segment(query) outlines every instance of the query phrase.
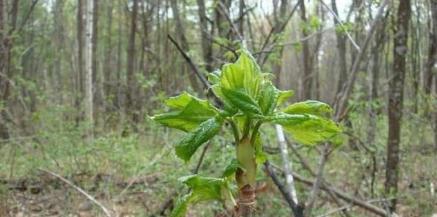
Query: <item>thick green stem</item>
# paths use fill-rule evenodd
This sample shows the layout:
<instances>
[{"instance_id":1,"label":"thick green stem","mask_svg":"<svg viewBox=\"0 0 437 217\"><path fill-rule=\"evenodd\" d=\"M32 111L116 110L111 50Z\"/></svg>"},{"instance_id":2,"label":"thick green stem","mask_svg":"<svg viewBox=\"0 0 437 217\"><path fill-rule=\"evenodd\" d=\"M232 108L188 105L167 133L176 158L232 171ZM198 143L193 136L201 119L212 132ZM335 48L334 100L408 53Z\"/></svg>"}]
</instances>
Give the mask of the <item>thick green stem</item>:
<instances>
[{"instance_id":1,"label":"thick green stem","mask_svg":"<svg viewBox=\"0 0 437 217\"><path fill-rule=\"evenodd\" d=\"M238 185L239 191L239 199L237 208L237 216L248 217L252 216L255 205L256 198L255 197L256 175L256 170L257 168L255 156L255 151L250 139L246 137L241 140L237 145L236 149L237 155L237 159L241 165L242 169L238 169L236 173L236 180Z\"/></svg>"}]
</instances>

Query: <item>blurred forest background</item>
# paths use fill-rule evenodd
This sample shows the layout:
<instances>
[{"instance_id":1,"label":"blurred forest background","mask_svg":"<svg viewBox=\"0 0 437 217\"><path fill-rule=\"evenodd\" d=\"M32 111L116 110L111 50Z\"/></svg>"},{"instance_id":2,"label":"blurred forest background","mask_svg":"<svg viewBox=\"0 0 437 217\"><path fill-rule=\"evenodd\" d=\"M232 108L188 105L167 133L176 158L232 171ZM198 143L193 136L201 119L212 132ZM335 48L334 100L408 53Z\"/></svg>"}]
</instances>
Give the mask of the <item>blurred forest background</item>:
<instances>
[{"instance_id":1,"label":"blurred forest background","mask_svg":"<svg viewBox=\"0 0 437 217\"><path fill-rule=\"evenodd\" d=\"M381 216L395 204L398 216L430 216L437 211L437 78L436 74L437 48L437 0L133 0L0 0L0 216L104 216L102 212L81 194L46 171L59 174L88 192L119 216L166 216L183 187L176 179L191 170L205 174L217 174L216 165L226 165L232 154L229 134L213 140L205 160L199 152L188 165L175 157L171 147L181 134L154 124L147 116L163 110L163 100L185 90L200 97L208 97L206 74L220 68L224 63L235 61L237 51L243 42L253 54L264 72L272 73L278 88L295 90L293 101L315 99L334 105L344 105L335 108L347 138L342 146L329 153L322 179L318 176L319 160L325 156L319 147L308 147L297 144L288 138L289 159L292 163L299 199L304 201L315 182L321 188L312 216ZM291 216L289 207L267 174L259 178L267 187L259 195L258 216ZM278 165L277 173L280 181L286 180L280 175L281 159L274 127L264 132L264 147L272 164ZM223 209L218 203L202 204L190 207L189 216L221 216Z\"/></svg>"}]
</instances>

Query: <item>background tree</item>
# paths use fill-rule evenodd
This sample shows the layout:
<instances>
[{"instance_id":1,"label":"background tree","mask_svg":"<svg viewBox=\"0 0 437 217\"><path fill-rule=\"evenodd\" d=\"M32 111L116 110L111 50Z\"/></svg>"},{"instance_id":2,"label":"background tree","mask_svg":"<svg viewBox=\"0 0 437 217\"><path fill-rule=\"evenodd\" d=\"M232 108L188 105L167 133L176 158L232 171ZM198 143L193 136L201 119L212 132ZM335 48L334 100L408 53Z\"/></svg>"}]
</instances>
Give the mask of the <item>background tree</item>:
<instances>
[{"instance_id":1,"label":"background tree","mask_svg":"<svg viewBox=\"0 0 437 217\"><path fill-rule=\"evenodd\" d=\"M408 48L408 42L407 44L409 25L409 21L411 14L411 9L410 0L402 1L399 4L396 16L394 33L393 44L394 42L393 51L393 68L389 82L388 121L388 132L387 155L386 173L385 190L386 194L392 195L396 195L398 190L399 174L400 149L401 129L403 111L404 95L404 88L406 68L406 55ZM397 199L393 199L390 205L391 211L395 211Z\"/></svg>"}]
</instances>

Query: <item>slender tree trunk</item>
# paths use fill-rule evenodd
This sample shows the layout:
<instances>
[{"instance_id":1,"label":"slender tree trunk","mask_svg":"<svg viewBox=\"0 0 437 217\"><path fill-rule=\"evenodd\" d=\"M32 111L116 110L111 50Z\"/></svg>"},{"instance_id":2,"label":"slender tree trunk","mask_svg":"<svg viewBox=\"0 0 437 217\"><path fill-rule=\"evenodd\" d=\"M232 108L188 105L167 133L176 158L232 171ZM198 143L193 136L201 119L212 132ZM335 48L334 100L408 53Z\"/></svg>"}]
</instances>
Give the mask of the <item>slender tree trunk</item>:
<instances>
[{"instance_id":1,"label":"slender tree trunk","mask_svg":"<svg viewBox=\"0 0 437 217\"><path fill-rule=\"evenodd\" d=\"M215 23L217 27L218 35L220 37L226 39L228 39L229 29L229 24L226 19L226 17L222 14L224 13L228 13L229 15L229 9L231 4L231 0L214 0L215 10ZM225 7L224 8L221 8L220 4L221 4ZM223 12L221 12L222 9L225 11Z\"/></svg>"},{"instance_id":2,"label":"slender tree trunk","mask_svg":"<svg viewBox=\"0 0 437 217\"><path fill-rule=\"evenodd\" d=\"M432 125L434 134L434 144L435 152L437 152L437 111L435 108L432 113L433 117L432 121ZM435 76L433 77L434 81L434 88L433 95L434 99L437 98L437 76Z\"/></svg>"},{"instance_id":3,"label":"slender tree trunk","mask_svg":"<svg viewBox=\"0 0 437 217\"><path fill-rule=\"evenodd\" d=\"M238 28L239 34L240 34L243 39L244 37L244 19L245 21L244 16L245 4L244 0L239 0L239 11L238 24Z\"/></svg>"},{"instance_id":4,"label":"slender tree trunk","mask_svg":"<svg viewBox=\"0 0 437 217\"><path fill-rule=\"evenodd\" d=\"M11 106L10 97L12 90L11 83L13 78L11 60L12 62L12 51L14 44L14 37L12 37L16 29L17 20L18 12L19 0L13 0L9 16L8 12L7 1L3 0L1 3L2 25L3 34L1 43L1 47L4 49L1 51L3 53L2 58L0 61L1 66L0 67L1 71L0 78L0 92L1 96L0 100L4 103L2 110L0 112L0 137L6 139L10 138L10 130L7 125L11 120L12 117L8 114L8 110L10 110ZM8 17L10 17L10 24Z\"/></svg>"},{"instance_id":5,"label":"slender tree trunk","mask_svg":"<svg viewBox=\"0 0 437 217\"><path fill-rule=\"evenodd\" d=\"M306 40L302 42L302 53L303 73L302 80L303 88L302 99L307 99L311 98L312 87L313 81L312 69L310 63L310 47L308 40ZM307 24L307 19L306 14L305 1L304 0L300 0L300 13L301 21L305 23L306 26ZM302 38L306 38L308 36L308 32L306 27L305 26L302 30Z\"/></svg>"},{"instance_id":6,"label":"slender tree trunk","mask_svg":"<svg viewBox=\"0 0 437 217\"><path fill-rule=\"evenodd\" d=\"M126 103L127 111L128 115L132 115L131 118L135 123L139 121L139 116L135 110L135 100L137 88L136 89L135 75L136 53L135 44L136 38L137 22L138 4L138 0L134 0L133 3L131 18L130 34L129 38L127 56L127 82Z\"/></svg>"},{"instance_id":7,"label":"slender tree trunk","mask_svg":"<svg viewBox=\"0 0 437 217\"><path fill-rule=\"evenodd\" d=\"M371 50L372 62L371 66L368 71L369 77L369 83L368 100L369 125L367 135L367 143L372 146L374 145L376 130L376 120L378 109L377 111L377 106L376 101L378 98L378 87L379 81L381 52L382 52L381 48L383 44L385 33L384 34L385 25L381 25L381 29L377 30L377 35L375 36L376 40L375 40Z\"/></svg>"},{"instance_id":8,"label":"slender tree trunk","mask_svg":"<svg viewBox=\"0 0 437 217\"><path fill-rule=\"evenodd\" d=\"M103 90L104 102L108 102L108 106L105 106L105 111L110 111L109 105L113 105L113 101L115 101L113 98L112 87L111 83L114 82L111 80L112 68L113 64L111 64L112 54L113 49L112 48L112 34L113 8L113 4L110 0L107 4L107 21L106 32L105 53L103 69L103 81L104 85Z\"/></svg>"},{"instance_id":9,"label":"slender tree trunk","mask_svg":"<svg viewBox=\"0 0 437 217\"><path fill-rule=\"evenodd\" d=\"M432 29L429 36L431 45L429 46L430 48L428 57L428 61L426 66L425 81L425 93L427 93L427 98L436 99L437 97L437 81L436 70L434 66L437 61L437 0L431 0L432 25ZM435 150L437 153L437 112L435 108L430 108L431 112L432 122L432 127L434 134L434 144ZM434 80L434 87L433 94L431 93L432 87L432 83ZM427 102L426 111L430 107Z\"/></svg>"},{"instance_id":10,"label":"slender tree trunk","mask_svg":"<svg viewBox=\"0 0 437 217\"><path fill-rule=\"evenodd\" d=\"M425 115L429 117L428 113L430 109L430 104L429 106L430 100L427 98L430 98L432 89L433 77L435 73L433 73L434 66L437 61L437 0L431 0L430 3L431 12L432 16L432 20L429 22L433 24L428 28L430 28L429 33L429 42L428 59L425 67L424 80L424 88L423 88L426 95L425 106Z\"/></svg>"},{"instance_id":11,"label":"slender tree trunk","mask_svg":"<svg viewBox=\"0 0 437 217\"><path fill-rule=\"evenodd\" d=\"M7 25L6 19L7 13L6 4L5 0L0 0L0 74L0 100L5 102L7 98L7 91L9 83L8 79L5 75L5 67L7 60L7 55L6 51L8 46L7 43L7 35L5 30ZM6 119L6 113L5 108L0 110L0 139L8 139L9 136Z\"/></svg>"},{"instance_id":12,"label":"slender tree trunk","mask_svg":"<svg viewBox=\"0 0 437 217\"><path fill-rule=\"evenodd\" d=\"M397 19L395 25L393 55L394 53L393 64L392 77L389 82L389 89L388 96L389 94L388 111L388 126L389 126L387 150L386 178L385 185L385 193L388 195L396 195L398 190L398 181L400 153L399 152L400 146L401 126L403 103L403 94L404 80L406 68L406 63L407 43L409 22L411 10L410 0L404 0L399 2L399 7L397 13ZM397 199L392 199L390 206L390 211L395 212Z\"/></svg>"},{"instance_id":13,"label":"slender tree trunk","mask_svg":"<svg viewBox=\"0 0 437 217\"><path fill-rule=\"evenodd\" d=\"M337 53L339 63L338 68L339 66L339 71L338 75L339 75L337 82L337 90L336 94L337 96L342 92L343 88L347 81L347 73L346 42L346 34L340 31L336 31ZM331 0L331 5L332 9L337 16L338 16L338 8L337 10L336 0ZM337 19L334 18L334 22L337 27L340 24Z\"/></svg>"},{"instance_id":14,"label":"slender tree trunk","mask_svg":"<svg viewBox=\"0 0 437 217\"><path fill-rule=\"evenodd\" d=\"M99 0L93 0L92 21L92 60L91 58L92 64L92 82L93 90L92 88L93 100L93 119L97 127L99 124L100 115L98 114L103 114L103 82L102 77L99 72L98 49L99 34L98 30L99 20Z\"/></svg>"},{"instance_id":15,"label":"slender tree trunk","mask_svg":"<svg viewBox=\"0 0 437 217\"><path fill-rule=\"evenodd\" d=\"M210 39L210 36L208 36L209 32L208 27L208 19L206 13L205 4L204 0L197 0L198 8L199 20L202 42L202 46L203 58L206 66L206 70L209 72L213 71L212 65L213 59L213 55L212 44Z\"/></svg>"},{"instance_id":16,"label":"slender tree trunk","mask_svg":"<svg viewBox=\"0 0 437 217\"><path fill-rule=\"evenodd\" d=\"M118 29L117 53L116 78L114 82L116 88L115 91L115 100L113 101L114 107L120 110L122 109L121 103L122 105L122 88L123 82L121 81L121 77L122 59L123 61L122 54L122 46L123 30L123 26L122 19L118 19ZM121 111L120 114L122 113Z\"/></svg>"},{"instance_id":17,"label":"slender tree trunk","mask_svg":"<svg viewBox=\"0 0 437 217\"><path fill-rule=\"evenodd\" d=\"M77 125L83 118L83 111L81 107L82 103L81 103L84 90L84 39L84 10L85 6L84 4L84 0L78 0L77 13L77 45L78 49L77 64L77 74L75 84L76 82L75 97L75 105L76 109L79 113L77 114L76 121Z\"/></svg>"},{"instance_id":18,"label":"slender tree trunk","mask_svg":"<svg viewBox=\"0 0 437 217\"><path fill-rule=\"evenodd\" d=\"M285 22L284 18L285 19L288 6L288 2L285 0L281 0L281 3L279 13L280 18L276 18L276 15L275 18L275 22L276 20L275 26L279 26L283 24L281 23ZM275 75L276 79L275 81L277 86L281 88L281 82L280 84L282 69L282 61L275 61L272 67L273 70L272 70ZM280 54L279 58L282 58L284 51L284 47L280 47L278 51L276 51Z\"/></svg>"},{"instance_id":19,"label":"slender tree trunk","mask_svg":"<svg viewBox=\"0 0 437 217\"><path fill-rule=\"evenodd\" d=\"M177 34L181 44L182 49L187 52L189 49L188 41L185 34L185 27L183 23L181 18L177 0L171 0L170 2L176 24L176 28ZM200 86L198 82L195 74L189 71L188 75L192 88L199 93L202 93Z\"/></svg>"},{"instance_id":20,"label":"slender tree trunk","mask_svg":"<svg viewBox=\"0 0 437 217\"><path fill-rule=\"evenodd\" d=\"M94 29L93 24L93 12L94 12L93 8L95 0L88 0L86 6L86 18L85 27L86 25L85 33L84 50L85 48L84 55L84 60L86 74L85 77L85 95L84 99L85 115L86 121L92 126L88 133L89 138L92 139L93 137L93 127L94 123L93 110L93 68L94 68L93 63L94 62L93 57L95 57L93 53L93 34L94 36L93 29Z\"/></svg>"},{"instance_id":21,"label":"slender tree trunk","mask_svg":"<svg viewBox=\"0 0 437 217\"><path fill-rule=\"evenodd\" d=\"M312 63L311 63L314 76L314 92L313 90L315 99L320 99L320 70L321 68L319 59L319 55L322 42L323 34L317 34L314 48L314 52L311 59ZM325 13L322 5L318 3L317 8L317 13L321 20L321 24L318 30L316 31L322 31L324 25Z\"/></svg>"},{"instance_id":22,"label":"slender tree trunk","mask_svg":"<svg viewBox=\"0 0 437 217\"><path fill-rule=\"evenodd\" d=\"M412 69L411 76L412 74L413 97L413 112L418 115L419 109L419 91L420 79L420 75L422 71L421 48L421 18L420 20L421 14L421 10L415 10L416 12L415 16L412 16L415 18L414 23L411 19L412 41L412 50L411 59ZM418 1L416 1L415 7L419 8L420 6Z\"/></svg>"}]
</instances>

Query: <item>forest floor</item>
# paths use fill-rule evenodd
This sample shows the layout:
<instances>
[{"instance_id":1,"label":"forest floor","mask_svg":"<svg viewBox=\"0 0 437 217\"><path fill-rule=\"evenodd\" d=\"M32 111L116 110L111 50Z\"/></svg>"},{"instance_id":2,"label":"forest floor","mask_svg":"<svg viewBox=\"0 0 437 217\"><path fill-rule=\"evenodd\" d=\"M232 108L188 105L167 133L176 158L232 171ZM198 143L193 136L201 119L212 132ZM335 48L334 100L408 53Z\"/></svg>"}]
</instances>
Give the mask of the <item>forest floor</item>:
<instances>
[{"instance_id":1,"label":"forest floor","mask_svg":"<svg viewBox=\"0 0 437 217\"><path fill-rule=\"evenodd\" d=\"M0 146L0 153L10 153L0 156L0 216L22 217L27 216L74 216L81 217L104 216L99 207L92 203L71 186L43 170L51 171L62 176L90 194L118 216L141 216L150 217L160 211L169 198L187 191L177 179L182 176L188 175L196 166L200 153L196 153L191 163L184 163L175 157L171 146L179 134L164 130L140 134L120 135L108 135L96 139L92 145L83 142L80 136L61 136L45 137L37 143L30 141L4 145ZM398 214L403 217L430 217L437 212L437 184L436 155L431 144L418 142L402 147ZM384 168L384 149L382 145L372 153L376 157L373 163L370 153L346 144L334 151L326 167L325 177L335 187L349 194L384 208L383 198ZM267 217L290 216L290 210L269 178L260 169L258 181L268 186L258 195L257 216ZM232 146L219 138L214 140L200 169L200 174L216 176L222 173L222 169L232 157ZM223 207L218 203L203 203L190 208L188 216L192 217L215 216L223 212ZM338 208L326 194L321 194L314 211L314 216L322 216ZM299 150L314 169L318 165L318 152L301 146ZM293 170L311 179L310 174L304 170L295 156L291 156L293 163ZM349 212L355 217L369 217L374 215L359 208L350 206ZM299 198L304 201L309 191L307 186L297 182L296 186ZM269 157L272 162L281 165L279 154L274 154ZM275 138L272 132L263 132L267 138ZM328 216L341 216L339 211ZM371 183L373 173L374 183Z\"/></svg>"}]
</instances>

